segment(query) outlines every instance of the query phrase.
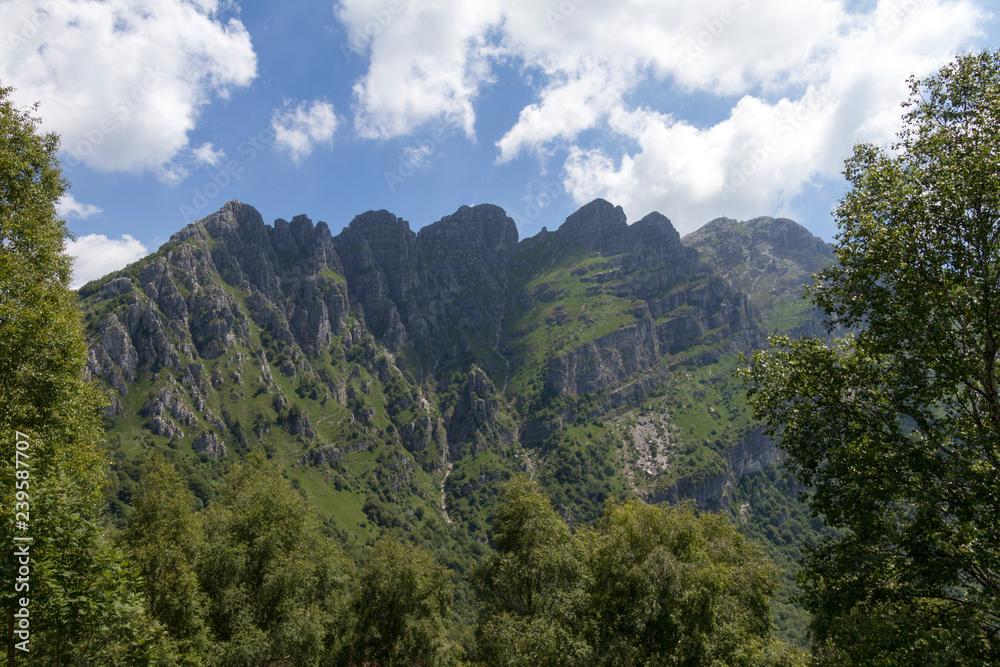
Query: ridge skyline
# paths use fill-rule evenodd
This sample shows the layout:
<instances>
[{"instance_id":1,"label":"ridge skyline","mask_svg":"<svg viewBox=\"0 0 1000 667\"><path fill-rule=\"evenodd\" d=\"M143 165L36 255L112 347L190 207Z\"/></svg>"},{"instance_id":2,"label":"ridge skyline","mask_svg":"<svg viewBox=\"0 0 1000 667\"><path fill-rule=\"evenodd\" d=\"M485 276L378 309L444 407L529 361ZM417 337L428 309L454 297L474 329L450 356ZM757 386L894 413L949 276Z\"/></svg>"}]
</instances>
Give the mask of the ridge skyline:
<instances>
[{"instance_id":1,"label":"ridge skyline","mask_svg":"<svg viewBox=\"0 0 1000 667\"><path fill-rule=\"evenodd\" d=\"M288 224L299 219L308 220L314 227L325 226L331 238L338 236L358 220L367 216L384 214L392 217L394 223L401 223L416 237L424 229L466 211L485 207L496 209L513 222L502 206L487 202L472 205L462 204L452 213L433 221L423 223L416 228L411 221L385 208L368 210L357 214L348 222L338 229L332 228L329 222L320 218L312 219L308 213L297 214L288 219L278 216L268 223L254 204L236 199L231 199L220 206L218 210L199 220L192 220L171 234L169 238L148 254L156 254L163 245L173 242L175 237L189 227L200 223L232 205L248 206L260 215L262 223L272 228L278 223ZM771 220L790 223L807 232L813 238L830 243L814 233L805 225L791 218L781 216L761 215L741 220L726 216L719 216L707 221L692 231L682 236L675 228L671 219L658 211L652 211L635 220L628 220L622 207L603 198L598 197L572 212L554 230L544 226L534 234L522 237L515 221L514 228L518 243L547 234L556 233L583 213L598 205L605 205L614 211L625 227L631 227L649 220L664 221L680 240L695 236L708 226L719 221L750 222L761 220ZM117 269L82 283L74 283L74 289L79 289L89 283L97 281L121 269Z\"/></svg>"}]
</instances>

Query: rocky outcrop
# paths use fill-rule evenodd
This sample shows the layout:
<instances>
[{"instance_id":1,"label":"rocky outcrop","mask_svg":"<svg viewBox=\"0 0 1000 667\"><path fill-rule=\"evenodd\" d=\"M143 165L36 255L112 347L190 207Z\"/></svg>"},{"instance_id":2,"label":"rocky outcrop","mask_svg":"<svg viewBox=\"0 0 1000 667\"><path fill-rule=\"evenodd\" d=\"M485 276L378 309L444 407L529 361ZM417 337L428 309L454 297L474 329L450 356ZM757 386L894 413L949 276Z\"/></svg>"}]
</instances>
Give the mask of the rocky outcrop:
<instances>
[{"instance_id":1,"label":"rocky outcrop","mask_svg":"<svg viewBox=\"0 0 1000 667\"><path fill-rule=\"evenodd\" d=\"M546 383L559 396L595 393L618 384L626 378L636 374L659 360L662 355L652 320L647 316L638 320L635 325L618 329L591 342L582 344L549 360Z\"/></svg>"},{"instance_id":2,"label":"rocky outcrop","mask_svg":"<svg viewBox=\"0 0 1000 667\"><path fill-rule=\"evenodd\" d=\"M507 291L510 284L510 264L517 251L518 236L515 222L500 208L489 204L473 207L463 206L455 213L421 229L417 236L417 247L428 283L428 301L421 304L409 303L405 311L416 341L431 338L456 329L472 333L476 340L468 342L467 348L477 342L494 348L503 328L504 311L508 298Z\"/></svg>"},{"instance_id":3,"label":"rocky outcrop","mask_svg":"<svg viewBox=\"0 0 1000 667\"><path fill-rule=\"evenodd\" d=\"M312 423L308 412L300 409L293 409L289 413L285 421L285 426L290 435L299 435L306 440L313 440L316 436L316 431Z\"/></svg>"},{"instance_id":4,"label":"rocky outcrop","mask_svg":"<svg viewBox=\"0 0 1000 667\"><path fill-rule=\"evenodd\" d=\"M377 337L386 341L392 347L396 347L408 338L397 305L407 298L411 289L418 283L415 243L416 235L410 230L407 222L384 210L367 212L356 217L335 239L335 248L344 259L344 272L352 299L363 309L367 326Z\"/></svg>"},{"instance_id":5,"label":"rocky outcrop","mask_svg":"<svg viewBox=\"0 0 1000 667\"><path fill-rule=\"evenodd\" d=\"M327 464L332 461L342 462L342 454L339 449L331 445L325 445L309 451L301 456L297 461L297 465L302 466L308 465L315 466L322 466Z\"/></svg>"},{"instance_id":6,"label":"rocky outcrop","mask_svg":"<svg viewBox=\"0 0 1000 667\"><path fill-rule=\"evenodd\" d=\"M728 507L731 492L745 475L751 475L777 464L780 459L781 451L775 444L771 438L764 434L761 426L756 425L751 427L745 432L741 442L727 451L724 470L714 475L682 478L674 485L666 490L652 494L648 499L651 502L665 502L676 503L683 499L693 499L702 509L719 510Z\"/></svg>"},{"instance_id":7,"label":"rocky outcrop","mask_svg":"<svg viewBox=\"0 0 1000 667\"><path fill-rule=\"evenodd\" d=\"M195 452L206 454L211 459L217 459L227 455L229 453L222 440L214 431L203 431L192 441L192 447Z\"/></svg>"},{"instance_id":8,"label":"rocky outcrop","mask_svg":"<svg viewBox=\"0 0 1000 667\"><path fill-rule=\"evenodd\" d=\"M361 307L370 330L393 349L406 341L418 342L432 339L439 348L444 341L440 336L460 329L478 340L494 343L501 330L509 276L508 266L517 249L517 226L498 206L461 207L453 214L423 228L416 234L410 230L408 223L386 211L370 211L356 217L335 239L335 246L343 261L345 277L352 297ZM465 341L464 348L469 348L476 341ZM455 357L464 350L450 350Z\"/></svg>"},{"instance_id":9,"label":"rocky outcrop","mask_svg":"<svg viewBox=\"0 0 1000 667\"><path fill-rule=\"evenodd\" d=\"M120 277L106 282L99 293L102 300L111 299L121 295L126 294L132 291L134 286L131 280L126 277Z\"/></svg>"},{"instance_id":10,"label":"rocky outcrop","mask_svg":"<svg viewBox=\"0 0 1000 667\"><path fill-rule=\"evenodd\" d=\"M279 219L273 227L266 226L252 207L232 201L215 214L176 233L160 253L147 259L138 273L140 296L131 295L131 308L117 316L118 323L109 320L92 340L91 375L109 378L111 386L120 386L106 360L113 361L125 382L130 382L136 368L155 372L160 367L178 367L183 360L218 358L237 342L247 343L251 320L275 338L295 345L309 355L324 349L344 327L351 309L342 267L326 223L314 225L304 216L296 216L290 223ZM132 293L136 286L129 278L115 278L100 287L99 299L117 299ZM246 313L230 290L240 290L245 295ZM125 328L136 358L134 364L120 328ZM189 341L194 350L183 348Z\"/></svg>"},{"instance_id":11,"label":"rocky outcrop","mask_svg":"<svg viewBox=\"0 0 1000 667\"><path fill-rule=\"evenodd\" d=\"M512 420L502 418L501 399L494 384L482 369L474 367L468 374L464 389L453 409L446 425L448 445L453 459L461 456L464 446L471 446L472 451L481 451L491 445L506 445L515 441L516 435Z\"/></svg>"},{"instance_id":12,"label":"rocky outcrop","mask_svg":"<svg viewBox=\"0 0 1000 667\"><path fill-rule=\"evenodd\" d=\"M102 377L123 396L127 395L127 384L135 380L139 358L128 331L114 313L111 313L98 326L97 345L90 345L88 369L91 376Z\"/></svg>"},{"instance_id":13,"label":"rocky outcrop","mask_svg":"<svg viewBox=\"0 0 1000 667\"><path fill-rule=\"evenodd\" d=\"M697 252L685 246L669 219L657 212L651 213L630 226L621 207L613 205L602 199L596 199L568 217L555 233L560 247L578 246L607 255L630 254L628 260L635 263L626 270L632 270L653 264L650 260L655 257L670 276L672 268L678 272L672 275L694 272L698 268L699 260Z\"/></svg>"},{"instance_id":14,"label":"rocky outcrop","mask_svg":"<svg viewBox=\"0 0 1000 667\"><path fill-rule=\"evenodd\" d=\"M421 414L408 423L404 424L398 429L401 441L404 447L412 453L418 453L427 449L432 443L435 433L435 423L428 414Z\"/></svg>"},{"instance_id":15,"label":"rocky outcrop","mask_svg":"<svg viewBox=\"0 0 1000 667\"><path fill-rule=\"evenodd\" d=\"M637 304L628 311L634 321L590 341L573 344L547 361L546 388L561 396L611 391L658 363L664 355L677 355L696 347L704 351L694 363L710 363L722 356L761 345L765 338L761 315L745 294L735 291L727 280L713 274L711 267L702 262L697 251L684 245L668 218L653 212L629 227L622 209L599 199L576 211L554 234L554 253L568 253L579 247L594 255L608 258L595 271L581 266L579 281L588 285L586 296L598 302L603 294ZM514 306L523 308L531 301L552 302L565 296L546 282L516 300ZM537 248L537 242L525 246L529 252Z\"/></svg>"}]
</instances>

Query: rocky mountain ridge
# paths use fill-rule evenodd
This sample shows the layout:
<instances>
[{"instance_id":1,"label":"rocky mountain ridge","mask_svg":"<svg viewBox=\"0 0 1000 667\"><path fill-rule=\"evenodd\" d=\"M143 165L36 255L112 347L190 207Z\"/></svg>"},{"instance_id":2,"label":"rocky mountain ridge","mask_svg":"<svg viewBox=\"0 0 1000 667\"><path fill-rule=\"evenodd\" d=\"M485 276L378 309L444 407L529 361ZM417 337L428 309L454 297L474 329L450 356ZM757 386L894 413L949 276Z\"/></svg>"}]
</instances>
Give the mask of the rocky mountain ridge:
<instances>
[{"instance_id":1,"label":"rocky mountain ridge","mask_svg":"<svg viewBox=\"0 0 1000 667\"><path fill-rule=\"evenodd\" d=\"M655 212L629 226L621 208L599 199L570 216L559 229L519 241L515 223L496 205L466 206L414 233L407 222L384 210L360 214L338 234L302 215L267 226L253 207L235 201L177 233L154 255L81 289L91 343L89 373L109 386L111 431L123 461L139 459L153 447L169 452L195 480L202 502L212 502L212 476L251 449L261 447L276 457L344 537L363 541L383 530L413 530L458 544L481 542L499 482L519 470L535 476L572 519L587 520L599 513L605 499L636 494L654 500L693 497L706 507L720 507L742 475L775 463L778 451L754 429L730 372L736 353L764 345L768 326L743 278L768 274L760 258L807 263L827 254L806 231L789 221L771 225L768 251L741 260L752 267L736 276L733 234L724 228L683 241L668 219ZM656 412L668 425L637 443L633 434L642 414ZM114 501L127 512L129 479L121 476Z\"/></svg>"}]
</instances>

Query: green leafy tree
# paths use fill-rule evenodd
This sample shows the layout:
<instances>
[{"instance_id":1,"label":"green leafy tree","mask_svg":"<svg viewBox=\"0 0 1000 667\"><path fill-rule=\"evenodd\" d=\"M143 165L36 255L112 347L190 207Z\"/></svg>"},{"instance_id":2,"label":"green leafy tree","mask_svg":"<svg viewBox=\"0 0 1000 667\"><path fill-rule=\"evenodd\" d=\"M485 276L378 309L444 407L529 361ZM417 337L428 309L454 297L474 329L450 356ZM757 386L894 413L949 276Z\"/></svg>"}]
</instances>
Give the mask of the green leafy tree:
<instances>
[{"instance_id":1,"label":"green leafy tree","mask_svg":"<svg viewBox=\"0 0 1000 667\"><path fill-rule=\"evenodd\" d=\"M552 508L548 500L525 478L516 478L507 483L496 511L492 534L496 553L485 561L475 573L476 588L483 605L477 630L477 641L484 660L492 665L577 665L590 663L593 657L591 648L584 638L586 621L586 576L583 546Z\"/></svg>"},{"instance_id":2,"label":"green leafy tree","mask_svg":"<svg viewBox=\"0 0 1000 667\"><path fill-rule=\"evenodd\" d=\"M653 506L637 501L608 505L597 526L573 534L531 483L519 478L508 485L498 508L493 536L497 551L477 572L477 587L484 604L477 635L482 658L488 665L803 665L805 657L774 637L769 605L775 586L775 568L760 549L748 542L720 515L698 512L691 506Z\"/></svg>"},{"instance_id":3,"label":"green leafy tree","mask_svg":"<svg viewBox=\"0 0 1000 667\"><path fill-rule=\"evenodd\" d=\"M349 624L347 588L354 566L345 558L339 547L322 533L321 523L314 511L275 466L257 452L228 474L222 496L206 510L204 547L200 552L198 572L201 589L209 596L208 621L217 643L216 665L272 665L276 664L319 665L341 650L341 640Z\"/></svg>"},{"instance_id":4,"label":"green leafy tree","mask_svg":"<svg viewBox=\"0 0 1000 667\"><path fill-rule=\"evenodd\" d=\"M588 538L588 562L591 573L588 609L595 619L589 626L595 665L789 665L804 664L804 656L773 636L770 606L776 582L776 569L760 548L743 538L723 515L698 512L692 505L654 506L635 500L610 506Z\"/></svg>"},{"instance_id":5,"label":"green leafy tree","mask_svg":"<svg viewBox=\"0 0 1000 667\"><path fill-rule=\"evenodd\" d=\"M359 572L358 583L353 595L353 606L356 622L350 641L350 664L386 667L407 667L417 665L458 665L461 649L446 638L446 634L452 619L453 586L447 569L434 561L428 553L419 547L389 538L381 538L370 551L367 564Z\"/></svg>"},{"instance_id":6,"label":"green leafy tree","mask_svg":"<svg viewBox=\"0 0 1000 667\"><path fill-rule=\"evenodd\" d=\"M75 294L68 288L72 262L63 249L68 233L54 206L67 187L57 163L58 137L39 133L32 112L16 108L9 99L11 89L0 87L0 503L3 509L0 536L5 551L0 578L0 604L3 608L8 663L56 665L92 661L114 664L119 660L139 661L156 628L143 618L141 602L130 582L133 575L112 543L105 539L96 521L102 500L106 462L101 445L103 396L84 378L86 346ZM31 537L29 590L15 593L14 535ZM29 599L30 653L15 651L15 606L21 597ZM15 501L28 503L27 527L16 526ZM16 470L15 444L20 440L27 443L20 469ZM15 473L20 473L21 488L15 488Z\"/></svg>"},{"instance_id":7,"label":"green leafy tree","mask_svg":"<svg viewBox=\"0 0 1000 667\"><path fill-rule=\"evenodd\" d=\"M986 52L963 56L925 80L913 80L903 129L892 153L869 145L857 146L844 171L852 187L835 212L839 226L838 265L819 274L811 296L833 322L859 330L857 334L838 341L772 338L773 350L757 354L747 374L755 383L749 394L756 413L780 439L793 472L813 489L808 502L842 536L828 540L809 557L802 578L806 604L814 615L812 631L819 660L833 664L1000 664L1000 395L997 369L1000 337L1000 54Z\"/></svg>"},{"instance_id":8,"label":"green leafy tree","mask_svg":"<svg viewBox=\"0 0 1000 667\"><path fill-rule=\"evenodd\" d=\"M197 558L202 546L203 535L199 516L193 511L194 497L172 465L160 454L155 454L143 468L128 528L121 538L130 561L138 569L148 615L162 624L172 640L171 661L183 665L204 665L209 641L204 616L207 601L199 586L196 568Z\"/></svg>"}]
</instances>

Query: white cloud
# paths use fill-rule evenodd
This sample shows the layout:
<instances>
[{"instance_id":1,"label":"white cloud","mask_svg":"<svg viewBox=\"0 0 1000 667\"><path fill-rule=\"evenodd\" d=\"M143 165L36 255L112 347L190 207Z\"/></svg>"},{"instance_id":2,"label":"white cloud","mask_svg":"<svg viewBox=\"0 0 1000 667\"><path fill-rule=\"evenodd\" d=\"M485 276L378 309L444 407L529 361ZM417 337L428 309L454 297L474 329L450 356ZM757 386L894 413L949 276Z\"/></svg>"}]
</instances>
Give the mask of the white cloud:
<instances>
[{"instance_id":1,"label":"white cloud","mask_svg":"<svg viewBox=\"0 0 1000 667\"><path fill-rule=\"evenodd\" d=\"M72 286L75 289L93 280L108 274L142 258L149 252L145 245L127 233L119 239L111 239L102 234L90 234L67 242L67 254L75 258Z\"/></svg>"},{"instance_id":2,"label":"white cloud","mask_svg":"<svg viewBox=\"0 0 1000 667\"><path fill-rule=\"evenodd\" d=\"M56 212L59 217L64 218L75 217L81 219L85 219L93 215L103 212L103 209L95 205L81 203L75 200L72 194L66 193L56 203Z\"/></svg>"},{"instance_id":3,"label":"white cloud","mask_svg":"<svg viewBox=\"0 0 1000 667\"><path fill-rule=\"evenodd\" d=\"M213 143L203 143L200 147L194 149L192 152L196 162L210 166L216 166L225 157L225 153L223 149L215 150Z\"/></svg>"},{"instance_id":4,"label":"white cloud","mask_svg":"<svg viewBox=\"0 0 1000 667\"><path fill-rule=\"evenodd\" d=\"M987 15L982 0L878 0L862 9L847 0L705 0L695 3L678 0L565 0L539 3L535 0L415 0L386 4L384 0L341 0L338 10L353 47L370 55L369 71L355 84L355 130L360 136L383 138L409 134L431 121L444 121L475 137L475 102L498 66L512 66L537 92L497 143L498 162L505 163L528 151L548 160L562 159L565 190L580 204L598 195L623 205L632 220L656 208L672 218L685 231L717 215L750 216L778 211L811 181L837 175L854 142L890 142L899 124L899 103L907 97L907 77L928 75L979 36ZM684 101L690 95L732 105L728 117L705 127L676 116L669 107L649 107L657 87ZM593 129L604 134L596 143L580 138Z\"/></svg>"},{"instance_id":5,"label":"white cloud","mask_svg":"<svg viewBox=\"0 0 1000 667\"><path fill-rule=\"evenodd\" d=\"M494 49L488 46L487 31L503 17L498 0L469 2L464 0L407 0L344 0L337 8L338 15L348 30L348 44L355 49L370 49L371 61L367 74L355 84L355 129L362 137L385 138L408 133L429 120L443 118L461 128L471 137L475 134L473 103L479 85L490 77L488 59Z\"/></svg>"},{"instance_id":6,"label":"white cloud","mask_svg":"<svg viewBox=\"0 0 1000 667\"><path fill-rule=\"evenodd\" d=\"M743 95L725 120L703 129L646 109L619 113L608 122L611 128L640 147L615 163L605 151L568 150L564 186L580 204L600 195L622 205L633 219L655 208L672 218L682 232L689 231L718 215L748 217L787 210L790 201L813 180L836 177L853 145L859 142L890 143L899 127L900 102L907 97L907 76L930 73L953 55L965 38L975 32L976 12L966 3L926 2L901 19L881 4L873 20L851 20L848 32L831 41L821 63L803 64L811 70L808 91L769 102L751 94ZM805 76L788 73L789 88Z\"/></svg>"},{"instance_id":7,"label":"white cloud","mask_svg":"<svg viewBox=\"0 0 1000 667\"><path fill-rule=\"evenodd\" d=\"M215 95L225 97L231 89L248 85L256 74L256 58L247 31L237 19L219 19L220 3L216 0L49 0L6 0L0 3L0 22L8 35L0 41L0 80L16 89L13 99L22 106L38 102L44 129L59 132L68 161L81 161L102 171L156 171L188 146L188 133L194 128L201 108Z\"/></svg>"},{"instance_id":8,"label":"white cloud","mask_svg":"<svg viewBox=\"0 0 1000 667\"><path fill-rule=\"evenodd\" d=\"M332 146L333 140L338 124L338 120L332 105L327 102L317 100L308 105L304 101L293 107L288 101L281 109L275 110L272 116L272 128L275 134L275 142L278 147L288 151L296 164L309 155L317 144Z\"/></svg>"}]
</instances>

